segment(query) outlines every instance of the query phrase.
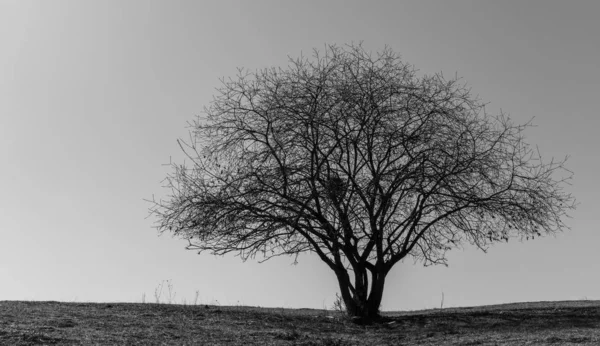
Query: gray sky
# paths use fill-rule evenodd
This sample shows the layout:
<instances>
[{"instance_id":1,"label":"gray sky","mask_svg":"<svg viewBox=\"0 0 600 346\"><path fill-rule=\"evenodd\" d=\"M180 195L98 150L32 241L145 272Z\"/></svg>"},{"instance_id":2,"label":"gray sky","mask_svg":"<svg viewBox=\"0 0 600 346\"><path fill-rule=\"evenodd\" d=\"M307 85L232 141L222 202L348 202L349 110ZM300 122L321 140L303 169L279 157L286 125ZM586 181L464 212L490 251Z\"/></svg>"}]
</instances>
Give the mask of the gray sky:
<instances>
[{"instance_id":1,"label":"gray sky","mask_svg":"<svg viewBox=\"0 0 600 346\"><path fill-rule=\"evenodd\" d=\"M332 271L313 256L302 256L295 267L292 258L277 258L262 264L230 256L214 257L184 250L185 242L167 235L158 236L143 199L167 195L160 182L172 170L163 164L184 160L175 139L188 137L186 122L193 119L211 99L221 77L235 76L237 66L252 69L287 65L287 56L305 55L326 44L364 41L364 47L375 52L387 45L424 73L459 74L488 105L488 112L506 111L518 124L533 119L538 126L526 132L528 142L539 147L544 158L571 156L566 166L576 173L569 189L581 203L568 222L572 231L524 243L514 240L491 248L487 255L469 246L449 252L449 267L424 267L409 260L397 265L388 278L382 309L407 310L437 307L444 291L446 307L543 300L600 299L598 209L599 184L595 176L600 168L597 101L600 94L600 2L596 1L228 1L56 1L0 0L0 279L0 300L123 301L153 300L154 290L161 281L171 278L177 302L191 301L198 289L200 302L281 307L330 308L338 288Z\"/></svg>"}]
</instances>

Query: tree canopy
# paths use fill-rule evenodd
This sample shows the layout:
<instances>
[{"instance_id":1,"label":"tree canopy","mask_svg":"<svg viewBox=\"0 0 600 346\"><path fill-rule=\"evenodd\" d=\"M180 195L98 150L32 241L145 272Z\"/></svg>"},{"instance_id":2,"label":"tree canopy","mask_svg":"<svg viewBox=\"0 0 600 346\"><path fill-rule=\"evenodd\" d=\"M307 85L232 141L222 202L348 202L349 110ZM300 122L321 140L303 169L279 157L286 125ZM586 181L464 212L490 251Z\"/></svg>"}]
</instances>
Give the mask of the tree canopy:
<instances>
[{"instance_id":1,"label":"tree canopy","mask_svg":"<svg viewBox=\"0 0 600 346\"><path fill-rule=\"evenodd\" d=\"M241 69L236 77L224 80L212 102L191 126L190 141L179 141L192 166L177 165L166 181L172 193L167 200L156 202L151 212L158 216L157 228L162 232L169 231L190 241L188 248L220 255L233 252L245 259L258 255L265 260L275 256L313 252L334 271L340 285L341 295L350 314L370 320L378 315L386 276L394 265L404 258L413 257L427 265L445 263L448 250L468 242L485 251L492 243L551 234L568 228L562 221L575 204L574 198L562 190L573 174L564 167L565 160L544 162L538 151L524 141L524 132L531 124L515 125L507 114L487 114L485 106L459 78L447 79L440 74L419 76L415 69L387 47L373 56L360 45L329 46L322 52L315 50L312 58L291 59L287 68L270 68L253 72Z\"/></svg>"}]
</instances>

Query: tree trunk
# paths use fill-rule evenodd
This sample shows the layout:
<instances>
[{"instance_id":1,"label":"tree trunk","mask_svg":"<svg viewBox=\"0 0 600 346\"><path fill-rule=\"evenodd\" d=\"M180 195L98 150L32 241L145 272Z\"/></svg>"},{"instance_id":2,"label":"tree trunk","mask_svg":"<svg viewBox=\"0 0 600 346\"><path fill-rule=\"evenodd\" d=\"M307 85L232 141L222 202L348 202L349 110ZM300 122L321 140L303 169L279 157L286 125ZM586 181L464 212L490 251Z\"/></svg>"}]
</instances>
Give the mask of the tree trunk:
<instances>
[{"instance_id":1,"label":"tree trunk","mask_svg":"<svg viewBox=\"0 0 600 346\"><path fill-rule=\"evenodd\" d=\"M385 281L385 275L381 273L373 278L373 282L371 283L370 292L367 292L368 284L366 275L365 280L360 279L360 275L355 275L354 292L351 288L351 283L347 272L345 270L336 273L342 298L346 307L347 314L357 322L363 324L369 324L377 320L380 316L379 309L383 296L383 292Z\"/></svg>"}]
</instances>

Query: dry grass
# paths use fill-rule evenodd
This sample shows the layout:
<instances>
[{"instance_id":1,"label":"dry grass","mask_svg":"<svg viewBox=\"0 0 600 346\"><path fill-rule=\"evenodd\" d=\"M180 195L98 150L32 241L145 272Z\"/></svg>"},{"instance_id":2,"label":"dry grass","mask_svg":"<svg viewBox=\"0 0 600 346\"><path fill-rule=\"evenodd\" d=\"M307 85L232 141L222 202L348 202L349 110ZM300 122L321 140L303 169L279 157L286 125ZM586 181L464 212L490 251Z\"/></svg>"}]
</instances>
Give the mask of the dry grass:
<instances>
[{"instance_id":1,"label":"dry grass","mask_svg":"<svg viewBox=\"0 0 600 346\"><path fill-rule=\"evenodd\" d=\"M332 311L305 309L270 309L245 307L185 306L179 305L120 303L71 303L2 301L0 305L0 345L259 345L263 346L272 345L600 345L600 301L522 303L470 308L386 313L386 323L370 326L359 326L334 316Z\"/></svg>"}]
</instances>

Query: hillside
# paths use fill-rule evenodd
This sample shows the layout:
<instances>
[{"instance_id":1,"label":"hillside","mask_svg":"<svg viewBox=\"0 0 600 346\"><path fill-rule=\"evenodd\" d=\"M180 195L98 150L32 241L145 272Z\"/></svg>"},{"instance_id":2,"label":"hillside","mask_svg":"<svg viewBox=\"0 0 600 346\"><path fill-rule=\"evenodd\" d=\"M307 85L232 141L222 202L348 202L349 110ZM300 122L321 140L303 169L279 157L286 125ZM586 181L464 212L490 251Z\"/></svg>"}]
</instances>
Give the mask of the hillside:
<instances>
[{"instance_id":1,"label":"hillside","mask_svg":"<svg viewBox=\"0 0 600 346\"><path fill-rule=\"evenodd\" d=\"M519 303L477 307L385 313L386 323L370 326L359 326L343 320L330 311L306 309L275 309L271 308L208 306L204 305L192 306L157 304L117 303L77 303L0 301L0 345L262 345L484 345L600 345L600 301L578 301Z\"/></svg>"}]
</instances>

